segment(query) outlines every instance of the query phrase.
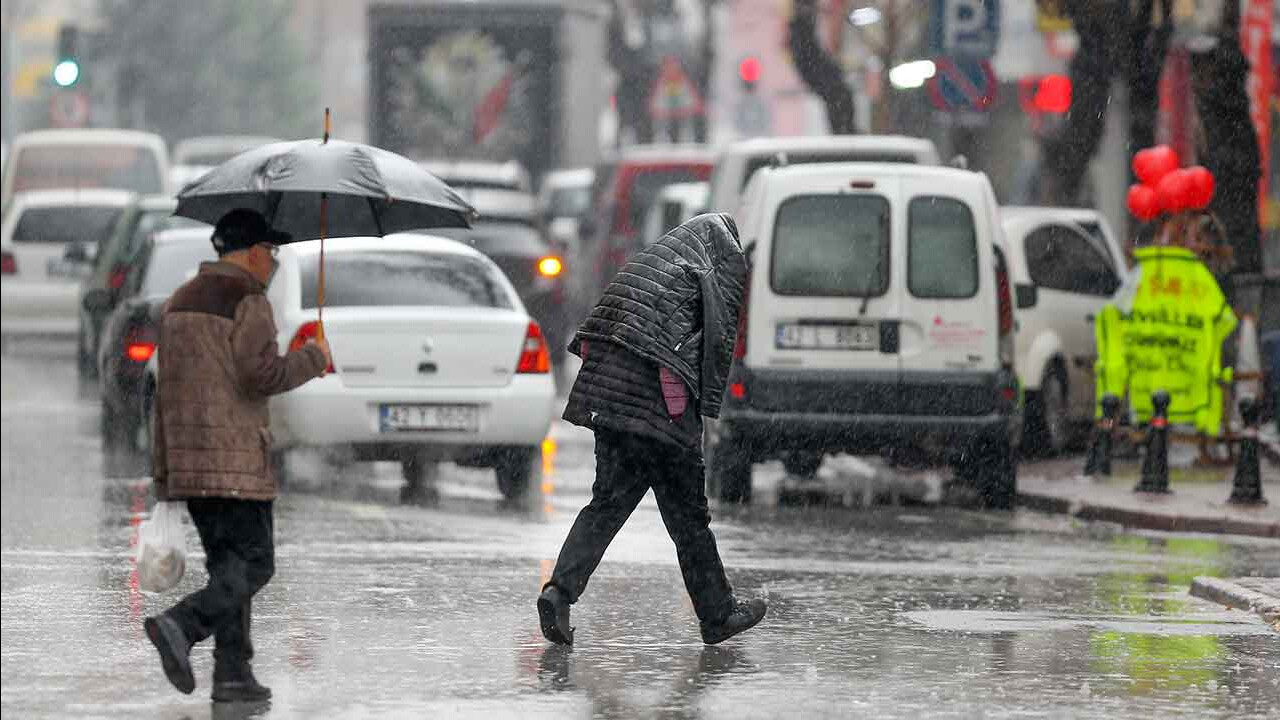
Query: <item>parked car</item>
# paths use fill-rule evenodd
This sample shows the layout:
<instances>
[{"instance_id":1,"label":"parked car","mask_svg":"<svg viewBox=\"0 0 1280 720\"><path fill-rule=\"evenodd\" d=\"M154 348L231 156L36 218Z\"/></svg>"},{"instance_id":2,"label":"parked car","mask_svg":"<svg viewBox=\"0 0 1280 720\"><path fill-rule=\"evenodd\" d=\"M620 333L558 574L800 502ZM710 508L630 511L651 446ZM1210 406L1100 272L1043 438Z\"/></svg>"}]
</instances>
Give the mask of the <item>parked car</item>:
<instances>
[{"instance_id":1,"label":"parked car","mask_svg":"<svg viewBox=\"0 0 1280 720\"><path fill-rule=\"evenodd\" d=\"M657 241L669 230L698 215L706 212L709 186L706 182L697 183L679 183L667 186L660 192L650 208L645 220L643 236L646 245Z\"/></svg>"},{"instance_id":2,"label":"parked car","mask_svg":"<svg viewBox=\"0 0 1280 720\"><path fill-rule=\"evenodd\" d=\"M179 286L195 274L200 263L216 259L207 228L195 227L163 231L147 236L138 252L138 258L130 267L127 278L118 290L95 288L86 293L83 303L90 311L107 313L96 362L100 376L101 432L104 449L112 452L136 450L147 445L139 440L139 434L144 431L145 410L143 402L145 370L159 343L159 316L162 305Z\"/></svg>"},{"instance_id":3,"label":"parked car","mask_svg":"<svg viewBox=\"0 0 1280 720\"><path fill-rule=\"evenodd\" d=\"M212 231L200 222L171 215L177 203L172 196L153 195L149 196L135 196L121 212L94 259L90 273L80 285L77 306L79 310L79 324L77 346L78 367L83 377L95 377L97 372L97 358L102 326L107 316L123 296L123 287L135 263L142 259L140 254L146 242L155 232L176 227L202 227L206 235ZM99 299L102 310L93 312L85 309L84 298L97 289L107 290L107 294Z\"/></svg>"},{"instance_id":4,"label":"parked car","mask_svg":"<svg viewBox=\"0 0 1280 720\"><path fill-rule=\"evenodd\" d=\"M747 139L730 144L717 155L710 186L708 206L712 211L736 214L740 211L740 196L753 174L761 168L780 161L790 166L809 164L853 162L894 162L933 165L942 164L933 141L923 138L887 135L844 135L840 136L796 136Z\"/></svg>"},{"instance_id":5,"label":"parked car","mask_svg":"<svg viewBox=\"0 0 1280 720\"><path fill-rule=\"evenodd\" d=\"M50 190L21 193L10 203L0 227L0 270L3 274L0 330L5 335L26 334L74 337L78 332L78 284L89 272L97 252L122 210L133 198L132 193L116 190Z\"/></svg>"},{"instance_id":6,"label":"parked car","mask_svg":"<svg viewBox=\"0 0 1280 720\"><path fill-rule=\"evenodd\" d=\"M1027 449L1058 454L1083 437L1081 431L1093 421L1095 400L1093 367L1097 358L1094 321L1105 305L1114 301L1127 276L1123 251L1100 212L1088 209L1037 207L1002 207L1001 218L1009 249L1010 272L1015 289L1018 329L1016 341L1017 366L1026 395L1025 442Z\"/></svg>"},{"instance_id":7,"label":"parked car","mask_svg":"<svg viewBox=\"0 0 1280 720\"><path fill-rule=\"evenodd\" d=\"M547 343L512 286L495 263L480 252L455 241L427 235L394 235L383 238L334 239L326 242L326 301L323 330L333 350L334 368L330 374L270 400L276 470L288 477L283 452L298 447L349 448L356 461L399 460L411 488L424 483L440 460L496 469L499 490L510 499L524 494L541 464L540 447L552 420L554 393ZM317 333L316 291L319 242L311 241L284 246L279 253L279 268L268 291L282 349L297 348Z\"/></svg>"},{"instance_id":8,"label":"parked car","mask_svg":"<svg viewBox=\"0 0 1280 720\"><path fill-rule=\"evenodd\" d=\"M421 162L421 165L459 192L469 189L513 190L530 193L532 185L528 171L517 161L498 162L474 160L458 160L432 159Z\"/></svg>"},{"instance_id":9,"label":"parked car","mask_svg":"<svg viewBox=\"0 0 1280 720\"><path fill-rule=\"evenodd\" d=\"M592 197L592 211L581 228L582 252L575 260L583 273L582 289L576 300L578 315L583 316L629 256L643 246L642 230L649 207L662 189L671 184L704 181L710 178L713 156L709 149L696 145L656 145L625 148L596 167Z\"/></svg>"},{"instance_id":10,"label":"parked car","mask_svg":"<svg viewBox=\"0 0 1280 720\"><path fill-rule=\"evenodd\" d=\"M7 208L16 194L39 190L74 189L118 189L144 194L155 194L164 192L168 173L168 158L164 141L158 135L130 130L82 129L35 130L19 135L13 142L11 156L5 164L0 192L0 207Z\"/></svg>"},{"instance_id":11,"label":"parked car","mask_svg":"<svg viewBox=\"0 0 1280 720\"><path fill-rule=\"evenodd\" d=\"M538 212L540 220L553 242L563 243L567 247L571 242L576 244L579 222L591 210L591 191L595 171L591 168L552 170L543 177L538 196Z\"/></svg>"},{"instance_id":12,"label":"parked car","mask_svg":"<svg viewBox=\"0 0 1280 720\"><path fill-rule=\"evenodd\" d=\"M178 142L174 147L172 160L173 164L169 178L170 186L175 193L186 185L232 157L255 147L280 141L271 137L246 135L216 135L192 137Z\"/></svg>"},{"instance_id":13,"label":"parked car","mask_svg":"<svg viewBox=\"0 0 1280 720\"><path fill-rule=\"evenodd\" d=\"M950 448L958 484L976 487L993 507L1010 507L1016 488L1015 442L1021 426L1014 363L1014 317L996 198L986 175L959 169L897 163L855 163L763 168L752 181L753 209L738 222L751 267L726 398L719 421L709 425L707 455L708 481L712 494L730 502L750 499L752 463L779 457L793 474L812 475L827 452L866 454L904 446Z\"/></svg>"}]
</instances>

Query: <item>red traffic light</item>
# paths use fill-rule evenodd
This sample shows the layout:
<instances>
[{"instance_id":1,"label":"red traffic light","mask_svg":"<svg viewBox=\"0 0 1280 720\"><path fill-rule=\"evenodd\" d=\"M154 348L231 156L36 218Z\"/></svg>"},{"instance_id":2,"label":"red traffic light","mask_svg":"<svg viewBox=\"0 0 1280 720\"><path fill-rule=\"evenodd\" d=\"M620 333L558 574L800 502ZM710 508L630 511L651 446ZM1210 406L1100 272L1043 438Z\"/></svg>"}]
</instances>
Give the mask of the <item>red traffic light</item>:
<instances>
[{"instance_id":1,"label":"red traffic light","mask_svg":"<svg viewBox=\"0 0 1280 720\"><path fill-rule=\"evenodd\" d=\"M761 64L758 58L752 56L748 56L741 61L738 67L739 76L743 82L752 84L756 83L759 79L761 71Z\"/></svg>"}]
</instances>

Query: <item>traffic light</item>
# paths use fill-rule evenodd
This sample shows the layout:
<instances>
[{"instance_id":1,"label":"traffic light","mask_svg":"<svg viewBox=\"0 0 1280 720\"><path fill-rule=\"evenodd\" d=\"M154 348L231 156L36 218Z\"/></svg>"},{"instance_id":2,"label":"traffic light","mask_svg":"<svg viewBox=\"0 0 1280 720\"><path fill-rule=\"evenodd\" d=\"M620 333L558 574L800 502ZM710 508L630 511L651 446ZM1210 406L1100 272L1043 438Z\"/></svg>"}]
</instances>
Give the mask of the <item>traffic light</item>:
<instances>
[{"instance_id":1,"label":"traffic light","mask_svg":"<svg viewBox=\"0 0 1280 720\"><path fill-rule=\"evenodd\" d=\"M77 26L64 24L59 28L57 61L53 70L53 81L58 87L67 88L75 86L80 79L81 71L79 56L79 35Z\"/></svg>"},{"instance_id":2,"label":"traffic light","mask_svg":"<svg viewBox=\"0 0 1280 720\"><path fill-rule=\"evenodd\" d=\"M754 56L748 56L740 61L738 68L738 73L744 89L749 92L754 92L761 73L761 64L759 59Z\"/></svg>"}]
</instances>

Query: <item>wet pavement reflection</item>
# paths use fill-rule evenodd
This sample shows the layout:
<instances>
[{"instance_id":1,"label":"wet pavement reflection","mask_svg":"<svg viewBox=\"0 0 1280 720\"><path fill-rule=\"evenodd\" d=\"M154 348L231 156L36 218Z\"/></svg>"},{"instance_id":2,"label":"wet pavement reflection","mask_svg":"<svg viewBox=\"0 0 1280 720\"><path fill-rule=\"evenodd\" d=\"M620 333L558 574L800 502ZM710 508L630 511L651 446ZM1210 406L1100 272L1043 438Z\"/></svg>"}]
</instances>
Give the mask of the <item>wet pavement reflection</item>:
<instances>
[{"instance_id":1,"label":"wet pavement reflection","mask_svg":"<svg viewBox=\"0 0 1280 720\"><path fill-rule=\"evenodd\" d=\"M3 358L0 699L5 717L270 718L353 717L627 718L924 717L1280 717L1280 637L1248 613L1232 612L1186 595L1194 575L1280 574L1280 543L1265 540L1132 533L1024 512L988 515L942 508L887 508L859 511L771 506L715 510L715 529L736 590L770 600L770 616L755 630L716 648L701 645L671 545L650 497L622 531L574 612L578 646L571 651L546 645L538 630L533 603L577 510L588 498L592 473L590 436L557 425L546 448L543 478L527 503L503 504L490 473L445 466L433 493L404 499L395 465L334 466L312 456L296 458L299 480L277 503L277 574L255 604L256 671L276 694L269 706L215 706L208 701L211 651L202 645L193 654L199 686L194 696L182 697L167 686L140 622L205 580L197 551L179 590L153 597L138 592L131 558L137 523L153 501L135 458L103 458L97 437L98 401L94 389L77 385L69 351L34 346Z\"/></svg>"}]
</instances>

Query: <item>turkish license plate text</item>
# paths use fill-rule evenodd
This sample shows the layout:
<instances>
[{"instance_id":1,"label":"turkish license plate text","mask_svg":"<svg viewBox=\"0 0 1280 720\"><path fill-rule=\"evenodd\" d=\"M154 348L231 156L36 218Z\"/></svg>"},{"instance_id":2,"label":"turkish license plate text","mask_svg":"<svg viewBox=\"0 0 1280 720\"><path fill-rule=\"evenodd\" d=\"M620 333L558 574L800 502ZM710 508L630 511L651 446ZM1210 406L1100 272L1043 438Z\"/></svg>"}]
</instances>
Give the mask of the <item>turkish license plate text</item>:
<instances>
[{"instance_id":1,"label":"turkish license plate text","mask_svg":"<svg viewBox=\"0 0 1280 720\"><path fill-rule=\"evenodd\" d=\"M876 325L847 323L841 324L782 323L777 326L776 345L779 349L848 350L876 350L879 346L879 330Z\"/></svg>"},{"instance_id":2,"label":"turkish license plate text","mask_svg":"<svg viewBox=\"0 0 1280 720\"><path fill-rule=\"evenodd\" d=\"M476 431L478 427L478 407L473 405L433 405L385 404L380 406L380 426L382 432L411 431Z\"/></svg>"}]
</instances>

